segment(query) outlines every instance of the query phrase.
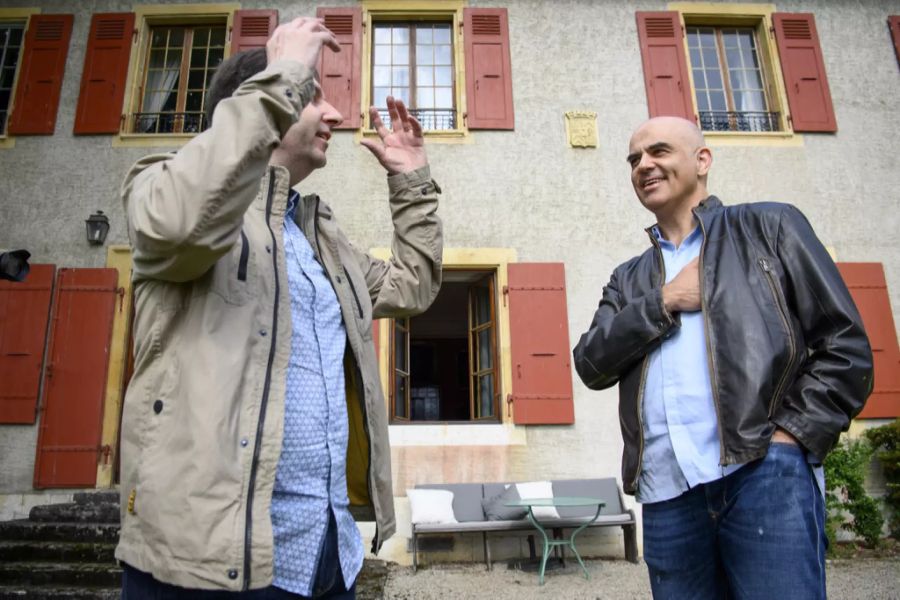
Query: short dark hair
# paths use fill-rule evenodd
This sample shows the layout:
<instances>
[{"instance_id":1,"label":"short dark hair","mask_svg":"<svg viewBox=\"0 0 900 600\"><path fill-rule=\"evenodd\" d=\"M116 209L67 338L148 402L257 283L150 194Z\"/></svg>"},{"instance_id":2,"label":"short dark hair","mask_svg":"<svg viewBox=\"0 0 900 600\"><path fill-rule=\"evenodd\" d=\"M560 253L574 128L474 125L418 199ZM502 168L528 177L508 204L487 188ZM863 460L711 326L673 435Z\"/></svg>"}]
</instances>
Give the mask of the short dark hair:
<instances>
[{"instance_id":1,"label":"short dark hair","mask_svg":"<svg viewBox=\"0 0 900 600\"><path fill-rule=\"evenodd\" d=\"M206 94L205 111L208 122L211 126L215 108L221 100L231 97L235 91L242 83L265 69L267 65L267 57L265 48L256 48L241 52L230 57L221 63L216 70Z\"/></svg>"}]
</instances>

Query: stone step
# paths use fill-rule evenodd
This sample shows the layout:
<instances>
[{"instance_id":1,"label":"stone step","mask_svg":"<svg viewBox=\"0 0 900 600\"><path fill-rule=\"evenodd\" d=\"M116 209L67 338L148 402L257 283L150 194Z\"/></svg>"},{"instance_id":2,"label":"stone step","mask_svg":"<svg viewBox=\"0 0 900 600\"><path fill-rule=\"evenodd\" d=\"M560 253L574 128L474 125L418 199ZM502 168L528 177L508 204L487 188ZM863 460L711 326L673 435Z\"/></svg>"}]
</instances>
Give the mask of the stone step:
<instances>
[{"instance_id":1,"label":"stone step","mask_svg":"<svg viewBox=\"0 0 900 600\"><path fill-rule=\"evenodd\" d=\"M15 521L0 522L0 540L12 541L17 540L88 542L114 543L118 542L119 524L108 523L46 522L33 522L26 520L13 520Z\"/></svg>"},{"instance_id":2,"label":"stone step","mask_svg":"<svg viewBox=\"0 0 900 600\"><path fill-rule=\"evenodd\" d=\"M0 541L0 562L21 561L76 562L115 562L114 554L115 544L111 543L81 542L64 542L60 541L46 542L29 540L27 541Z\"/></svg>"},{"instance_id":3,"label":"stone step","mask_svg":"<svg viewBox=\"0 0 900 600\"><path fill-rule=\"evenodd\" d=\"M81 587L87 586L94 587L115 587L121 585L121 568L115 564L107 563L68 563L26 562L2 562L0 566L0 584L5 585L37 586L46 585Z\"/></svg>"},{"instance_id":4,"label":"stone step","mask_svg":"<svg viewBox=\"0 0 900 600\"><path fill-rule=\"evenodd\" d=\"M120 519L119 503L71 503L40 505L32 507L29 514L29 520L41 522L82 522L105 523L118 523Z\"/></svg>"},{"instance_id":5,"label":"stone step","mask_svg":"<svg viewBox=\"0 0 900 600\"><path fill-rule=\"evenodd\" d=\"M119 504L119 490L104 490L97 492L75 492L74 496L75 504Z\"/></svg>"},{"instance_id":6,"label":"stone step","mask_svg":"<svg viewBox=\"0 0 900 600\"><path fill-rule=\"evenodd\" d=\"M120 598L121 591L119 587L74 587L52 586L30 586L0 585L0 600L17 600L21 599L34 600L112 600Z\"/></svg>"}]
</instances>

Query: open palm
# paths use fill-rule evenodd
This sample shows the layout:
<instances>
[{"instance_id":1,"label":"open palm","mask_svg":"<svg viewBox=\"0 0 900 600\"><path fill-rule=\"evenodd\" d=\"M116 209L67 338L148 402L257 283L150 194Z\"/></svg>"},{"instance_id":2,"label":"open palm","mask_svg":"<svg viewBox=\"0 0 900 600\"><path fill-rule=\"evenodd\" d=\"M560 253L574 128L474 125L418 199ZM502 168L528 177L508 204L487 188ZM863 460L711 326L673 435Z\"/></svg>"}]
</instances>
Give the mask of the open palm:
<instances>
[{"instance_id":1,"label":"open palm","mask_svg":"<svg viewBox=\"0 0 900 600\"><path fill-rule=\"evenodd\" d=\"M419 122L410 114L401 100L387 96L387 106L391 124L390 130L384 125L376 107L370 107L370 119L373 127L381 141L362 139L361 144L368 148L390 175L411 172L428 164L422 128Z\"/></svg>"}]
</instances>

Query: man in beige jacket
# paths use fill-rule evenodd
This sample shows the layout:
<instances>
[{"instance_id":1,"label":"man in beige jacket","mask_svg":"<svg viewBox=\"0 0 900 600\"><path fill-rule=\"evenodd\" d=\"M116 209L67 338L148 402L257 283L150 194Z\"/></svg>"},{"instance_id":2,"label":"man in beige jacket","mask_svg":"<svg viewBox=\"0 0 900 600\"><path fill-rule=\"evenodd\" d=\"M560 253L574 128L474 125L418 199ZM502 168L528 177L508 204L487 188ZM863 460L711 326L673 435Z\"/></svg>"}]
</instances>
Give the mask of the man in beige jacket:
<instances>
[{"instance_id":1,"label":"man in beige jacket","mask_svg":"<svg viewBox=\"0 0 900 600\"><path fill-rule=\"evenodd\" d=\"M354 598L354 582L362 563L362 542L352 516L376 522L373 552L395 531L386 412L372 339L372 319L417 314L429 306L441 286L442 224L436 215L438 186L431 180L421 127L399 100L387 99L392 129L386 128L374 108L369 111L380 141L362 141L387 172L394 231L391 260L380 261L354 248L337 225L331 210L316 196L301 197L291 188L325 163L332 129L342 118L324 97L313 72L323 45L339 52L334 36L319 19L300 18L277 28L264 51L243 52L220 65L207 96L211 126L175 153L146 157L135 164L121 188L133 251L135 370L126 395L122 427L122 527L116 556L125 566L123 598L205 598L212 589L240 598Z\"/></svg>"}]
</instances>

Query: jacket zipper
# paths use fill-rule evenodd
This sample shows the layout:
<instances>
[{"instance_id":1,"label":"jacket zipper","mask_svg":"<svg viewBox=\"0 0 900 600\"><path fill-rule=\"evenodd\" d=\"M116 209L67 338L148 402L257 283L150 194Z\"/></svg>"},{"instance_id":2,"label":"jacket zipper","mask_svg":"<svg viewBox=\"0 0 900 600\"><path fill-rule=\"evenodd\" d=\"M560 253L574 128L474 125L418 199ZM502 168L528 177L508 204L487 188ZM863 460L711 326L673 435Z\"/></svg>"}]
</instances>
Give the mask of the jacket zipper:
<instances>
[{"instance_id":1,"label":"jacket zipper","mask_svg":"<svg viewBox=\"0 0 900 600\"><path fill-rule=\"evenodd\" d=\"M704 256L708 238L706 229L703 221L696 213L696 208L692 212L699 222L703 236L698 264L699 276L699 287L701 306L704 323L704 335L706 344L707 356L711 387L714 405L716 411L718 435L720 444L720 465L725 459L725 449L719 397L710 339L710 325L705 295L704 274Z\"/></svg>"},{"instance_id":2,"label":"jacket zipper","mask_svg":"<svg viewBox=\"0 0 900 600\"><path fill-rule=\"evenodd\" d=\"M363 310L358 296L354 285L350 276L346 272L345 268L345 275L347 280L349 284L355 301L358 309L359 318L362 319L364 318Z\"/></svg>"},{"instance_id":3,"label":"jacket zipper","mask_svg":"<svg viewBox=\"0 0 900 600\"><path fill-rule=\"evenodd\" d=\"M244 557L244 580L243 587L244 591L249 590L251 578L251 564L250 549L252 537L252 517L253 497L259 457L262 441L266 410L270 389L271 377L276 347L280 285L278 273L277 252L277 240L270 221L274 192L274 183L275 179L274 168L270 168L268 192L266 207L266 223L269 230L272 242L272 259L275 278L273 312L273 318L270 338L271 342L257 427L255 444L250 473L245 522Z\"/></svg>"},{"instance_id":4,"label":"jacket zipper","mask_svg":"<svg viewBox=\"0 0 900 600\"><path fill-rule=\"evenodd\" d=\"M768 417L771 418L777 400L780 396L785 385L793 364L796 357L796 345L793 337L793 333L786 316L786 311L781 298L777 291L771 266L767 258L762 257L758 261L766 276L766 280L773 295L774 300L778 308L778 312L788 338L790 349L790 357L769 404Z\"/></svg>"},{"instance_id":5,"label":"jacket zipper","mask_svg":"<svg viewBox=\"0 0 900 600\"><path fill-rule=\"evenodd\" d=\"M241 231L241 237L242 245L237 275L238 281L246 281L247 275L247 270L249 254L249 244L248 239L243 229Z\"/></svg>"}]
</instances>

